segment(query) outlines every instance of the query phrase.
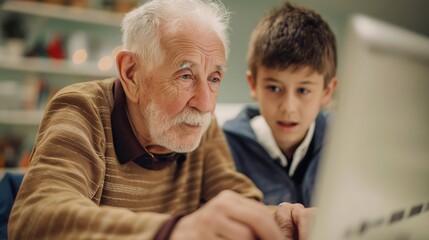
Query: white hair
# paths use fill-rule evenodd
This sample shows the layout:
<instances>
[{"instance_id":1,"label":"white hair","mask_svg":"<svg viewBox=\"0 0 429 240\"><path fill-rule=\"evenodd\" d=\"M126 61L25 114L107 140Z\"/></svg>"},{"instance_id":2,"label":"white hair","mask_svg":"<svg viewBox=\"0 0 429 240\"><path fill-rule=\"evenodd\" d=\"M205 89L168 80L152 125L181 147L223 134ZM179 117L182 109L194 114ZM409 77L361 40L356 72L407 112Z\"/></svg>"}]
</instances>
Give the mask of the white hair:
<instances>
[{"instance_id":1,"label":"white hair","mask_svg":"<svg viewBox=\"0 0 429 240\"><path fill-rule=\"evenodd\" d=\"M230 14L222 3L218 0L150 0L126 14L122 22L122 29L123 35L122 39L124 49L135 53L144 63L146 70L150 70L161 64L165 55L165 49L162 49L160 39L161 33L160 31L161 27L169 33L176 31L186 24L195 24L192 26L210 28L216 33L223 43L227 58L228 52L229 39L228 35Z\"/></svg>"}]
</instances>

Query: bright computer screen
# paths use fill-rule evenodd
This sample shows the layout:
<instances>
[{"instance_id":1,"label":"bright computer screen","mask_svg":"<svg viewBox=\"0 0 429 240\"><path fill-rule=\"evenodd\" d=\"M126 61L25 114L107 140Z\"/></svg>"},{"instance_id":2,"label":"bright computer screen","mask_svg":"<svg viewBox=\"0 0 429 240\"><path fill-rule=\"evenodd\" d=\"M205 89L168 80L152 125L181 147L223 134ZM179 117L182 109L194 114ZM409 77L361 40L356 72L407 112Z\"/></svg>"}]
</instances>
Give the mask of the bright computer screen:
<instances>
[{"instance_id":1,"label":"bright computer screen","mask_svg":"<svg viewBox=\"0 0 429 240\"><path fill-rule=\"evenodd\" d=\"M310 239L383 239L406 240L429 239L429 38L366 16L359 15L351 18L346 37L344 62L338 63L344 67L343 76L339 80L338 105L331 123L316 184L316 193L314 205L318 208Z\"/></svg>"}]
</instances>

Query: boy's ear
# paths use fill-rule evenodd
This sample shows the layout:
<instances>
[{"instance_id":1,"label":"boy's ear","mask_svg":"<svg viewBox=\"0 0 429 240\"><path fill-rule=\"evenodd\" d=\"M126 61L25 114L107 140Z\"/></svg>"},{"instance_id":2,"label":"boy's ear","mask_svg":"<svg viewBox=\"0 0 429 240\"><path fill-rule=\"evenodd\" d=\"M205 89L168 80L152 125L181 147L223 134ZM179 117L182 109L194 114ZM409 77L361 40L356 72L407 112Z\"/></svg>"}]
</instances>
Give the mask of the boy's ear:
<instances>
[{"instance_id":1,"label":"boy's ear","mask_svg":"<svg viewBox=\"0 0 429 240\"><path fill-rule=\"evenodd\" d=\"M256 79L254 79L252 74L250 70L247 70L246 74L246 78L248 83L251 97L255 100L257 100L256 89Z\"/></svg>"},{"instance_id":2,"label":"boy's ear","mask_svg":"<svg viewBox=\"0 0 429 240\"><path fill-rule=\"evenodd\" d=\"M128 99L136 104L138 101L138 91L140 82L137 74L138 65L137 56L129 51L122 51L118 53L116 60L117 67L119 74L119 78L125 93Z\"/></svg>"},{"instance_id":3,"label":"boy's ear","mask_svg":"<svg viewBox=\"0 0 429 240\"><path fill-rule=\"evenodd\" d=\"M322 99L322 106L326 107L329 103L336 88L338 81L336 76L334 76L330 81L326 87L325 86L324 91Z\"/></svg>"}]
</instances>

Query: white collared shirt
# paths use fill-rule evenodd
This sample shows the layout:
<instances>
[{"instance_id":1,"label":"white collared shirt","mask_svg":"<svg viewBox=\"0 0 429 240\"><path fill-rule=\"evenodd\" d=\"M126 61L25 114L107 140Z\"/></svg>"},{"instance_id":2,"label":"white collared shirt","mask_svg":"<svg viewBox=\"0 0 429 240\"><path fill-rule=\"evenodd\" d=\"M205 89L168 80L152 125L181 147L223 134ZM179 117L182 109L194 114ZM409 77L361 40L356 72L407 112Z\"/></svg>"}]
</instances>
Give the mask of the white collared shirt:
<instances>
[{"instance_id":1,"label":"white collared shirt","mask_svg":"<svg viewBox=\"0 0 429 240\"><path fill-rule=\"evenodd\" d=\"M262 115L260 115L255 117L250 120L250 124L256 136L258 142L267 152L272 158L277 160L284 167L288 166L288 161L285 155L284 155L276 142L269 126ZM289 176L293 175L298 165L302 160L305 156L307 152L313 136L315 128L315 121L310 126L305 138L304 139L294 152L292 164L289 169Z\"/></svg>"}]
</instances>

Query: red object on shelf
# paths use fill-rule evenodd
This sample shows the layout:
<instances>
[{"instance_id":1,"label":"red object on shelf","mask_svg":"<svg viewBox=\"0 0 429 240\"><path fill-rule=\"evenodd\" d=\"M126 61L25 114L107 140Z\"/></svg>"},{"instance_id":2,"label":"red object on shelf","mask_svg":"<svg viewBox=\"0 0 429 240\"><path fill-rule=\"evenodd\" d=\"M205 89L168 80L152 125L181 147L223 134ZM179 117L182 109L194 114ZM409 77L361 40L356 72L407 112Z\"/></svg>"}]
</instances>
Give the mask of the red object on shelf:
<instances>
[{"instance_id":1,"label":"red object on shelf","mask_svg":"<svg viewBox=\"0 0 429 240\"><path fill-rule=\"evenodd\" d=\"M59 59L64 59L64 55L63 46L61 39L59 35L55 35L52 39L48 44L46 52L47 52L47 54L50 58Z\"/></svg>"}]
</instances>

